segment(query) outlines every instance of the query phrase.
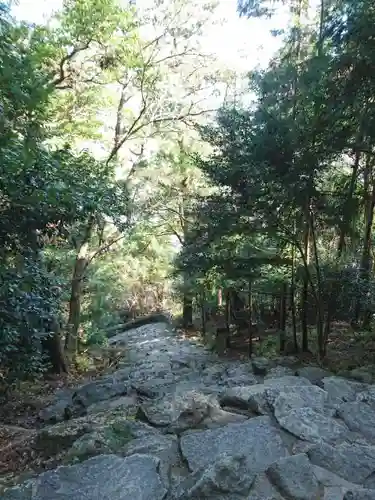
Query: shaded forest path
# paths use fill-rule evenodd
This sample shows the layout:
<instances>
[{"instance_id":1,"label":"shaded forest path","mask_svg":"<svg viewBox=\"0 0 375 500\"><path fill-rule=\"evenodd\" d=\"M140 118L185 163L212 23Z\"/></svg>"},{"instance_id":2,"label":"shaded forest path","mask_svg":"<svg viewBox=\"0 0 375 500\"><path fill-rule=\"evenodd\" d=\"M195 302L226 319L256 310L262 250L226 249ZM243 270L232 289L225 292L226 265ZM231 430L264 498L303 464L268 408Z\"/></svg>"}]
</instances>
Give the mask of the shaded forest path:
<instances>
[{"instance_id":1,"label":"shaded forest path","mask_svg":"<svg viewBox=\"0 0 375 500\"><path fill-rule=\"evenodd\" d=\"M29 469L30 481L4 491L1 499L76 500L163 500L216 499L220 500L303 499L375 499L375 387L334 376L318 367L298 367L294 358L239 360L221 360L198 342L178 335L166 324L153 324L128 331L110 339L112 346L126 346L127 352L115 371L74 389L57 394L55 402L40 413L45 426L25 439L24 447L18 446L17 453L31 451L42 460L42 468Z\"/></svg>"}]
</instances>

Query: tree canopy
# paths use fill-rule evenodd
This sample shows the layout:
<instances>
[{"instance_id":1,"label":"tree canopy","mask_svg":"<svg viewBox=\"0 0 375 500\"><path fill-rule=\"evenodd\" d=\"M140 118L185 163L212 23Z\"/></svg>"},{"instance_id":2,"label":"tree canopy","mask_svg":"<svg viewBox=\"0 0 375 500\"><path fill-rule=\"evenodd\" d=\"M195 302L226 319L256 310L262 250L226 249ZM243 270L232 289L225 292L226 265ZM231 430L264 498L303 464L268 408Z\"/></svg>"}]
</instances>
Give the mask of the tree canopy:
<instances>
[{"instance_id":1,"label":"tree canopy","mask_svg":"<svg viewBox=\"0 0 375 500\"><path fill-rule=\"evenodd\" d=\"M66 0L48 24L33 25L13 19L11 9L2 5L0 12L0 234L2 241L0 271L0 363L3 376L14 380L50 369L65 370L85 343L106 341L106 331L124 319L166 309L183 315L185 324L193 322L194 308L205 301L215 302L219 290L246 290L249 285L279 296L286 288L295 347L312 348L311 331L315 327L318 355L324 357L333 321L350 321L353 326L370 329L374 311L373 217L375 204L374 138L374 36L375 6L368 0L321 0L316 6L302 0L285 1L239 0L238 15L247 18L270 18L281 8L290 12L289 26L280 26L281 47L265 69L249 68L246 99L237 99L236 80L243 77L204 49L204 35L217 21L215 1L162 0L140 5L112 0Z\"/></svg>"}]
</instances>

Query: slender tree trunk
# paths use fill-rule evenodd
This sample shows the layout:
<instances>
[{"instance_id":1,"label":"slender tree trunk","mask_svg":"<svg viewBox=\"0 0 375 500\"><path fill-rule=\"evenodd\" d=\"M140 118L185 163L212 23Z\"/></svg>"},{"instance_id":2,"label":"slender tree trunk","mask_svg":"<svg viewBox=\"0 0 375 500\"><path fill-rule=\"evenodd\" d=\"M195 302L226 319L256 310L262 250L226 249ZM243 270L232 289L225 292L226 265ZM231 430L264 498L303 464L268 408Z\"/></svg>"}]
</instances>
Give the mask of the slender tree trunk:
<instances>
[{"instance_id":1,"label":"slender tree trunk","mask_svg":"<svg viewBox=\"0 0 375 500\"><path fill-rule=\"evenodd\" d=\"M231 347L230 332L230 307L229 296L228 292L226 292L225 297L225 324L227 332L227 343L226 347L229 348Z\"/></svg>"},{"instance_id":2,"label":"slender tree trunk","mask_svg":"<svg viewBox=\"0 0 375 500\"><path fill-rule=\"evenodd\" d=\"M301 298L301 316L302 338L302 352L309 352L308 325L308 296L309 284L308 269L307 269L310 264L311 250L311 240L310 225L308 219L305 224L304 239L304 251L306 263L306 267L303 278L303 282Z\"/></svg>"},{"instance_id":3,"label":"slender tree trunk","mask_svg":"<svg viewBox=\"0 0 375 500\"><path fill-rule=\"evenodd\" d=\"M356 186L361 155L358 149L355 154L355 160L352 168L352 172L349 187L348 194L344 204L343 211L343 218L342 223L340 229L338 245L337 250L337 255L338 259L340 259L344 250L346 247L346 237L348 233L351 216L351 212L352 202Z\"/></svg>"},{"instance_id":4,"label":"slender tree trunk","mask_svg":"<svg viewBox=\"0 0 375 500\"><path fill-rule=\"evenodd\" d=\"M206 333L206 307L205 294L204 289L201 293L200 300L201 309L201 313L202 333L204 337Z\"/></svg>"},{"instance_id":5,"label":"slender tree trunk","mask_svg":"<svg viewBox=\"0 0 375 500\"><path fill-rule=\"evenodd\" d=\"M279 348L281 353L285 352L286 338L286 330L287 308L286 306L287 302L287 284L283 283L281 292L280 303L280 320L279 329L280 343Z\"/></svg>"},{"instance_id":6,"label":"slender tree trunk","mask_svg":"<svg viewBox=\"0 0 375 500\"><path fill-rule=\"evenodd\" d=\"M57 374L66 373L68 372L68 369L62 346L60 334L60 327L59 323L55 318L52 322L49 329L51 331L42 338L42 347L43 351L47 356L50 363L52 372Z\"/></svg>"},{"instance_id":7,"label":"slender tree trunk","mask_svg":"<svg viewBox=\"0 0 375 500\"><path fill-rule=\"evenodd\" d=\"M81 300L83 280L88 263L87 251L88 249L88 243L84 243L81 248L76 258L71 284L71 293L69 303L69 314L67 331L65 341L65 348L73 357L76 353L78 348L78 334L80 322L81 310Z\"/></svg>"},{"instance_id":8,"label":"slender tree trunk","mask_svg":"<svg viewBox=\"0 0 375 500\"><path fill-rule=\"evenodd\" d=\"M189 294L185 292L183 299L183 324L184 328L188 328L192 325L193 321L193 307L192 300Z\"/></svg>"},{"instance_id":9,"label":"slender tree trunk","mask_svg":"<svg viewBox=\"0 0 375 500\"><path fill-rule=\"evenodd\" d=\"M231 304L231 313L234 321L235 323L238 317L244 309L245 308L245 304L244 302L239 295L239 294L236 290L232 289L230 290Z\"/></svg>"},{"instance_id":10,"label":"slender tree trunk","mask_svg":"<svg viewBox=\"0 0 375 500\"><path fill-rule=\"evenodd\" d=\"M313 213L310 217L311 223L311 233L313 245L314 255L314 260L316 271L317 286L316 287L316 296L317 318L317 325L318 347L319 355L320 359L323 359L325 355L324 327L323 299L323 294L321 276L321 271L320 267L318 251L315 228Z\"/></svg>"},{"instance_id":11,"label":"slender tree trunk","mask_svg":"<svg viewBox=\"0 0 375 500\"><path fill-rule=\"evenodd\" d=\"M186 216L188 199L187 198L188 179L187 177L181 180L180 188L179 217L181 226L182 234L181 242L185 242L188 235L189 228L188 223ZM193 307L190 286L189 282L188 277L185 272L184 279L184 285L183 308L183 325L186 329L191 326L193 322ZM184 151L183 150L183 142L181 139L179 142L180 152Z\"/></svg>"},{"instance_id":12,"label":"slender tree trunk","mask_svg":"<svg viewBox=\"0 0 375 500\"><path fill-rule=\"evenodd\" d=\"M363 283L365 291L367 292L370 280L371 266L372 227L374 218L375 198L375 181L373 177L373 165L371 165L369 171L372 187L370 196L367 197L366 210L366 217L360 266L360 274L361 282ZM369 328L371 319L371 313L366 306L363 319L363 328ZM361 310L362 310L361 303L362 299L361 294L357 297L356 312L356 321L358 322Z\"/></svg>"},{"instance_id":13,"label":"slender tree trunk","mask_svg":"<svg viewBox=\"0 0 375 500\"><path fill-rule=\"evenodd\" d=\"M290 302L292 318L292 328L294 347L296 353L299 349L297 335L297 325L296 316L295 293L295 246L293 242L292 253L292 262L291 275L290 298Z\"/></svg>"},{"instance_id":14,"label":"slender tree trunk","mask_svg":"<svg viewBox=\"0 0 375 500\"><path fill-rule=\"evenodd\" d=\"M252 283L249 279L248 288L248 354L250 359L253 353L253 334L252 315L252 310L253 306L252 301L253 303L252 296Z\"/></svg>"}]
</instances>

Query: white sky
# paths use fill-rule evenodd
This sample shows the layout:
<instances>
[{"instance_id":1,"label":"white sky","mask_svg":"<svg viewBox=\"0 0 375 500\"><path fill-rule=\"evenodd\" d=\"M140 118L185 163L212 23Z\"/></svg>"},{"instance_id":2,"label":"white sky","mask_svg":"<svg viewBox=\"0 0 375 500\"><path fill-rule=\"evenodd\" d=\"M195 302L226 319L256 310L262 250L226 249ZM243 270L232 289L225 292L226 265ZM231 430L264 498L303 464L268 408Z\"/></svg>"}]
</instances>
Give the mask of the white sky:
<instances>
[{"instance_id":1,"label":"white sky","mask_svg":"<svg viewBox=\"0 0 375 500\"><path fill-rule=\"evenodd\" d=\"M270 29L285 27L289 16L285 10L281 12L271 20L250 19L239 18L236 9L237 0L219 0L218 15L226 20L223 25L214 26L206 32L206 38L205 43L207 51L216 53L221 61L230 68L248 71L259 64L265 66L278 48L281 41L270 34ZM62 0L18 0L18 5L13 7L13 14L18 18L33 23L41 23L62 5Z\"/></svg>"},{"instance_id":2,"label":"white sky","mask_svg":"<svg viewBox=\"0 0 375 500\"><path fill-rule=\"evenodd\" d=\"M205 30L205 37L202 41L202 48L208 52L216 54L219 62L226 68L239 72L239 82L243 78L245 73L260 65L265 67L281 44L281 39L271 35L270 30L286 27L289 19L289 13L287 9L282 10L270 20L240 18L236 10L237 0L218 0L219 5L216 12L216 17L225 21L221 24L214 24L209 28ZM47 21L51 14L60 8L63 0L16 0L17 4L12 9L12 13L17 19L39 24ZM101 157L105 153L100 143L95 144L85 144L95 156ZM137 0L137 2L145 2L153 0Z\"/></svg>"}]
</instances>

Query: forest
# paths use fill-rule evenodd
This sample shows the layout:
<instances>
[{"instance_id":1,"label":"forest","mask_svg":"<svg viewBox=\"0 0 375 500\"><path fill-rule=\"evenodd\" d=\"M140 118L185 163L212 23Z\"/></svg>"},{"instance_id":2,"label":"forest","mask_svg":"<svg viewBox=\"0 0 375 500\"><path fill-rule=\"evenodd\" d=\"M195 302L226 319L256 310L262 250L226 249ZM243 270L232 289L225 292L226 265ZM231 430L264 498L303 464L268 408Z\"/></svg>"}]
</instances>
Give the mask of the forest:
<instances>
[{"instance_id":1,"label":"forest","mask_svg":"<svg viewBox=\"0 0 375 500\"><path fill-rule=\"evenodd\" d=\"M158 0L149 5L113 0L65 0L61 9L45 25L22 23L12 16L12 6L0 2L0 232L1 236L0 287L0 375L4 388L48 373L67 373L82 362L89 347L103 345L118 326L168 313L177 326L205 337L212 331L218 340L223 331L225 348L231 348L243 332L246 356L261 351L262 335L282 353L305 353L324 363L328 352L347 339L349 352L359 351L359 360L371 360L375 306L374 214L375 204L375 3L369 0L290 0L284 1L238 0L238 17L270 19L282 3L290 21L274 33L283 43L266 68L252 68L244 75L224 65L201 46L205 31L219 21L214 0Z\"/></svg>"}]
</instances>

